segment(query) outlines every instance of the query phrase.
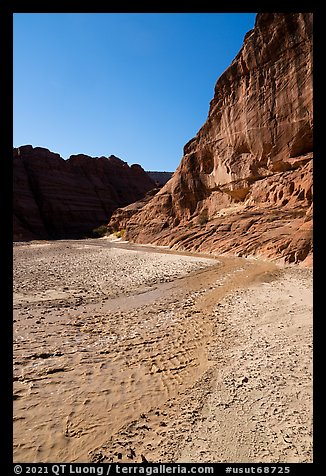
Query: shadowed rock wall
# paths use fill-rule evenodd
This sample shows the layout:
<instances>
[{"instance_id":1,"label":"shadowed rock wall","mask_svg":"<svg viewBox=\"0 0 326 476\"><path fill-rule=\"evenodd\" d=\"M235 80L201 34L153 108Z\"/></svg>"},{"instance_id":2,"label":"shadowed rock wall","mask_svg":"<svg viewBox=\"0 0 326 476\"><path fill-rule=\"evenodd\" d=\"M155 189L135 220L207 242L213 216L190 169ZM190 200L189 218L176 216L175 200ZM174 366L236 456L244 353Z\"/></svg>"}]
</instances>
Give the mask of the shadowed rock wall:
<instances>
[{"instance_id":1,"label":"shadowed rock wall","mask_svg":"<svg viewBox=\"0 0 326 476\"><path fill-rule=\"evenodd\" d=\"M13 156L14 197L13 201L14 221L14 240L77 238L90 233L92 229L107 222L114 210L119 207L127 205L142 198L148 191L155 187L155 183L151 180L143 169L138 165L131 166L114 156L95 158L84 155L75 155L66 160L46 149L27 145L14 149Z\"/></svg>"}]
</instances>

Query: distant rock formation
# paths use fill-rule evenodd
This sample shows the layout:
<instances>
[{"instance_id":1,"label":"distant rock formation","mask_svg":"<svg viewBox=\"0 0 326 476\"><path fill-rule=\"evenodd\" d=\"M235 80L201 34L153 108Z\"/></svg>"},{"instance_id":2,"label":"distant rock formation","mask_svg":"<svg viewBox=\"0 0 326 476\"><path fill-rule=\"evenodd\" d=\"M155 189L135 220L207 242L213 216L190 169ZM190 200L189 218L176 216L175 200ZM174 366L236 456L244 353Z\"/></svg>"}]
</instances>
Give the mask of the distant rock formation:
<instances>
[{"instance_id":1,"label":"distant rock formation","mask_svg":"<svg viewBox=\"0 0 326 476\"><path fill-rule=\"evenodd\" d=\"M312 13L258 13L254 29L246 34L242 48L230 66L217 81L207 120L195 137L185 145L182 161L171 179L152 199L122 224L127 228L126 238L135 242L169 245L176 249L245 255L261 255L288 263L311 263L312 243L312 156L313 145L312 32Z\"/></svg>"},{"instance_id":2,"label":"distant rock formation","mask_svg":"<svg viewBox=\"0 0 326 476\"><path fill-rule=\"evenodd\" d=\"M146 171L146 172L149 176L157 185L158 186L162 186L166 184L171 178L173 174L173 172L165 172L167 171L162 172L150 171Z\"/></svg>"},{"instance_id":3,"label":"distant rock formation","mask_svg":"<svg viewBox=\"0 0 326 476\"><path fill-rule=\"evenodd\" d=\"M144 197L147 192L156 186L140 165L129 165L115 156L95 158L80 154L71 156L68 160L64 160L60 155L43 148L26 145L13 150L13 187L14 195L13 200L14 224L13 237L14 241L38 239L79 238L90 234L93 228L106 223L116 208L125 206Z\"/></svg>"},{"instance_id":4,"label":"distant rock formation","mask_svg":"<svg viewBox=\"0 0 326 476\"><path fill-rule=\"evenodd\" d=\"M108 229L111 233L126 229L128 223L131 217L139 211L159 192L160 188L156 188L151 190L146 194L144 198L138 201L132 203L126 207L118 208L113 212L110 220L108 225Z\"/></svg>"}]
</instances>

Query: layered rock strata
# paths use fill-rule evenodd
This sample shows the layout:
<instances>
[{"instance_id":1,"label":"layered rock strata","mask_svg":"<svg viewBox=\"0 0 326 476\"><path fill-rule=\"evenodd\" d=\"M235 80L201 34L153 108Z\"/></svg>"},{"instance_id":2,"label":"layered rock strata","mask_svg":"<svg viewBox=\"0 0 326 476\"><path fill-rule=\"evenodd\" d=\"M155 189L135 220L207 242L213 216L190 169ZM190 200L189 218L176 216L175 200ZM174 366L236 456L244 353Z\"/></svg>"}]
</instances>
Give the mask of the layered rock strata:
<instances>
[{"instance_id":1,"label":"layered rock strata","mask_svg":"<svg viewBox=\"0 0 326 476\"><path fill-rule=\"evenodd\" d=\"M230 66L217 81L207 120L196 136L185 145L183 158L172 178L155 196L152 200L131 216L128 222L122 225L127 228L126 238L135 242L169 245L177 249L231 253L242 255L261 255L290 263L301 262L310 263L312 250L312 162L313 138L312 39L312 13L258 13L254 29L246 34L242 48Z\"/></svg>"},{"instance_id":2,"label":"layered rock strata","mask_svg":"<svg viewBox=\"0 0 326 476\"><path fill-rule=\"evenodd\" d=\"M91 233L92 229L106 222L116 208L125 206L140 199L150 190L155 187L155 183L148 176L141 166L135 164L130 166L115 156L95 158L80 154L71 156L68 160L64 160L60 155L43 148L27 145L14 149L13 154L13 186L14 196L13 201L14 223L13 237L15 241L39 239L78 238Z\"/></svg>"}]
</instances>

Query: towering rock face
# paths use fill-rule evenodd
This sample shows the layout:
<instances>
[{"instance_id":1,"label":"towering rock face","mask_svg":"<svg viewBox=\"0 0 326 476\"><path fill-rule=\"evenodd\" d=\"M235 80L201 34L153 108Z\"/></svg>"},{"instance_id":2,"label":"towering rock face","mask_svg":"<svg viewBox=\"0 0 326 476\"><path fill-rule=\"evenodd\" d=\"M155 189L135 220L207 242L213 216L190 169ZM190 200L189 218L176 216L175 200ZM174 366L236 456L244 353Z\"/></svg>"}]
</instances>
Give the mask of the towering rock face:
<instances>
[{"instance_id":1,"label":"towering rock face","mask_svg":"<svg viewBox=\"0 0 326 476\"><path fill-rule=\"evenodd\" d=\"M217 81L207 120L196 136L184 146L184 155L178 168L171 179L149 203L131 217L127 224L127 238L133 241L168 245L181 249L216 252L227 252L245 255L261 254L268 257L276 257L286 262L309 261L312 246L311 231L312 187L312 135L313 121L312 98L312 13L259 13L254 28L246 34L242 48L230 66Z\"/></svg>"},{"instance_id":2,"label":"towering rock face","mask_svg":"<svg viewBox=\"0 0 326 476\"><path fill-rule=\"evenodd\" d=\"M77 238L90 233L92 229L106 222L116 208L127 205L142 198L146 192L154 188L155 184L138 164L130 166L114 156L94 158L84 155L75 155L66 160L44 148L28 146L22 146L14 150L13 158L14 196L13 204L14 218L14 241L22 240L52 238Z\"/></svg>"}]
</instances>

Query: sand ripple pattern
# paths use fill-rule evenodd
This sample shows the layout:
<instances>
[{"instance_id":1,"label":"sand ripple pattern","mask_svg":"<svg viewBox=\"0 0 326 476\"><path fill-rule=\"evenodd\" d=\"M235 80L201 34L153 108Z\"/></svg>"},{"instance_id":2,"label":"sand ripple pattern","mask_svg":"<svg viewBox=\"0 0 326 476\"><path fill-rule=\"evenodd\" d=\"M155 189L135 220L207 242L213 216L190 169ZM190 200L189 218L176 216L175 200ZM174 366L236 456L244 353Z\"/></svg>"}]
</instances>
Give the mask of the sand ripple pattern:
<instances>
[{"instance_id":1,"label":"sand ripple pattern","mask_svg":"<svg viewBox=\"0 0 326 476\"><path fill-rule=\"evenodd\" d=\"M214 260L199 256L185 256L137 246L112 244L98 240L22 244L14 246L14 461L19 462L140 462L145 460L159 462L285 462L312 461L311 406L312 291L310 271L293 268L281 269L265 261L223 257Z\"/></svg>"},{"instance_id":2,"label":"sand ripple pattern","mask_svg":"<svg viewBox=\"0 0 326 476\"><path fill-rule=\"evenodd\" d=\"M130 250L73 242L58 243L21 245L14 248L14 415L14 448L16 461L89 461L92 448L105 441L122 426L149 409L158 405L177 393L180 387L192 381L196 373L206 370L202 355L201 342L206 336L198 314L188 312L194 305L194 293L174 292L175 279L217 264L216 260L179 255L147 252L140 249Z\"/></svg>"}]
</instances>

